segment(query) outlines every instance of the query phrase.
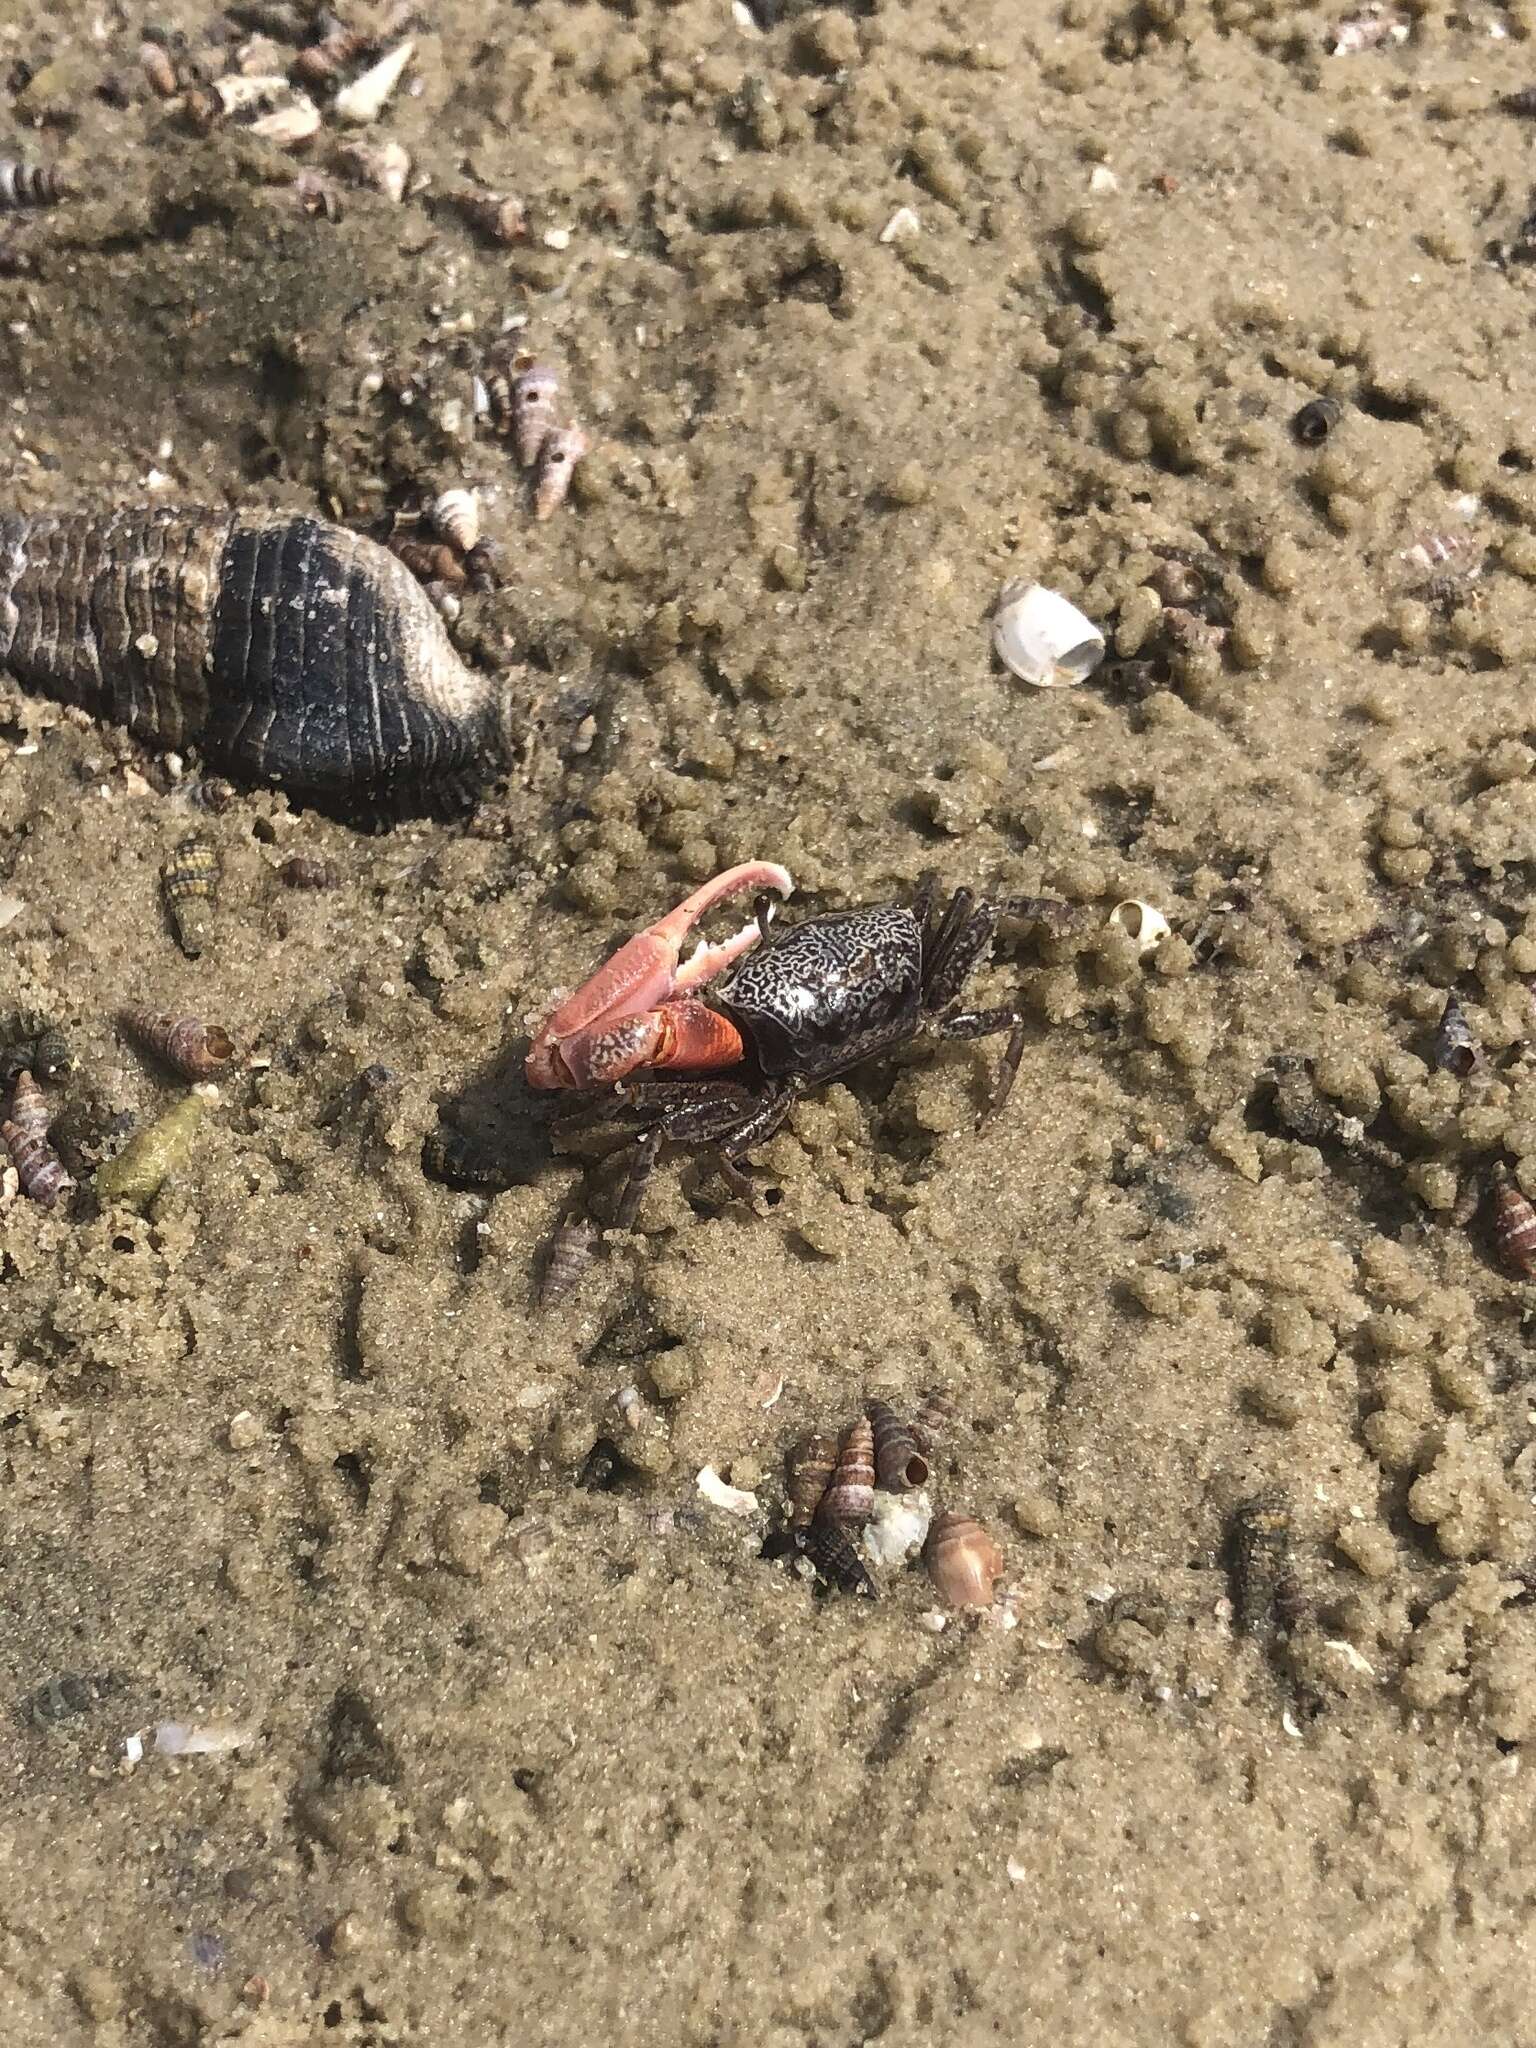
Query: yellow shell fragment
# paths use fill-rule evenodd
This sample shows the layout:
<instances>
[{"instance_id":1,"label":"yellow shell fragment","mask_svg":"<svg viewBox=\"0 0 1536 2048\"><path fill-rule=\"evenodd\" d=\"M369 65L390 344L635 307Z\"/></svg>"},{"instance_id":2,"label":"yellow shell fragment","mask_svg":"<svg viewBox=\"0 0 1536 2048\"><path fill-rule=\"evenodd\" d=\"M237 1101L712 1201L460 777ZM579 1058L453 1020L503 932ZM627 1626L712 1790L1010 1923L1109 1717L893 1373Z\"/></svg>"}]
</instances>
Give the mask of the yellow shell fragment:
<instances>
[{"instance_id":1,"label":"yellow shell fragment","mask_svg":"<svg viewBox=\"0 0 1536 2048\"><path fill-rule=\"evenodd\" d=\"M137 1207L149 1202L184 1159L207 1106L205 1096L194 1091L187 1094L160 1118L135 1134L121 1153L98 1168L91 1185L103 1205L119 1203Z\"/></svg>"}]
</instances>

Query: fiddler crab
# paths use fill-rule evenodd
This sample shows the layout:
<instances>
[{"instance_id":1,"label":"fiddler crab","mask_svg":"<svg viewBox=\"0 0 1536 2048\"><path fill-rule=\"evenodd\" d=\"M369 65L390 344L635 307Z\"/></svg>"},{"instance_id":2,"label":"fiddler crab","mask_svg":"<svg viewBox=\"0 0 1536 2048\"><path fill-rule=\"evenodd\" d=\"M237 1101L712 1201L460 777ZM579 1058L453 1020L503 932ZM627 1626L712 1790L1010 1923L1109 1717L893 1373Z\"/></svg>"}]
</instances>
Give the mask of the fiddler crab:
<instances>
[{"instance_id":1,"label":"fiddler crab","mask_svg":"<svg viewBox=\"0 0 1536 2048\"><path fill-rule=\"evenodd\" d=\"M1007 1031L1008 1042L978 1128L998 1113L1009 1094L1023 1051L1026 1024L1016 1006L968 1009L958 999L1004 916L1057 924L1068 906L1042 897L982 899L961 887L941 910L936 876L922 878L911 906L864 907L814 916L783 931L774 925L775 897L789 896L794 883L785 867L758 860L726 869L620 948L577 991L549 1014L533 1037L524 1072L531 1087L603 1091L646 1124L614 1220L629 1229L664 1142L716 1146L722 1174L739 1194L753 1191L741 1159L781 1127L798 1097L926 1030L946 1039L973 1040ZM714 906L749 893L755 897L753 920L723 942L701 942L685 963L680 956L689 934Z\"/></svg>"}]
</instances>

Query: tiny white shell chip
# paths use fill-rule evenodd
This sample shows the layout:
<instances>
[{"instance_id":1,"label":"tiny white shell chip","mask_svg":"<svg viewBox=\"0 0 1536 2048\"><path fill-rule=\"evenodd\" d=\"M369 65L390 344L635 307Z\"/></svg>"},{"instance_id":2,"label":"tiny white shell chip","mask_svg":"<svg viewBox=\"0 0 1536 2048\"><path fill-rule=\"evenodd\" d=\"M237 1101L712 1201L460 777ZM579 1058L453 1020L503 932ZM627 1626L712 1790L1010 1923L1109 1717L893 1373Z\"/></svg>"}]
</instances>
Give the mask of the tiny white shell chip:
<instances>
[{"instance_id":1,"label":"tiny white shell chip","mask_svg":"<svg viewBox=\"0 0 1536 2048\"><path fill-rule=\"evenodd\" d=\"M231 1723L187 1724L174 1721L161 1721L153 1730L153 1746L156 1753L168 1756L223 1754L249 1744L254 1738L254 1730Z\"/></svg>"},{"instance_id":2,"label":"tiny white shell chip","mask_svg":"<svg viewBox=\"0 0 1536 2048\"><path fill-rule=\"evenodd\" d=\"M1138 954L1143 957L1155 951L1172 933L1168 919L1153 905L1140 899L1125 899L1113 907L1108 922L1127 934L1136 945Z\"/></svg>"},{"instance_id":3,"label":"tiny white shell chip","mask_svg":"<svg viewBox=\"0 0 1536 2048\"><path fill-rule=\"evenodd\" d=\"M359 125L366 125L376 120L414 55L414 41L407 40L398 45L336 95L333 108L340 119Z\"/></svg>"},{"instance_id":4,"label":"tiny white shell chip","mask_svg":"<svg viewBox=\"0 0 1536 2048\"><path fill-rule=\"evenodd\" d=\"M908 1561L924 1545L932 1517L932 1501L927 1491L920 1490L900 1496L881 1491L875 1493L873 1511L863 1533L864 1548L872 1561L880 1566L894 1568Z\"/></svg>"},{"instance_id":5,"label":"tiny white shell chip","mask_svg":"<svg viewBox=\"0 0 1536 2048\"><path fill-rule=\"evenodd\" d=\"M1374 1668L1361 1653L1354 1644L1344 1639L1324 1639L1324 1647L1339 1654L1351 1670L1366 1676L1375 1676Z\"/></svg>"},{"instance_id":6,"label":"tiny white shell chip","mask_svg":"<svg viewBox=\"0 0 1536 2048\"><path fill-rule=\"evenodd\" d=\"M722 1479L712 1466L704 1466L697 1475L697 1487L707 1501L726 1512L741 1517L749 1517L757 1512L758 1502L755 1493L733 1487Z\"/></svg>"},{"instance_id":7,"label":"tiny white shell chip","mask_svg":"<svg viewBox=\"0 0 1536 2048\"><path fill-rule=\"evenodd\" d=\"M993 647L1011 673L1037 687L1069 687L1085 681L1104 657L1105 643L1102 633L1063 596L1040 585L1016 581L1003 586L993 620Z\"/></svg>"}]
</instances>

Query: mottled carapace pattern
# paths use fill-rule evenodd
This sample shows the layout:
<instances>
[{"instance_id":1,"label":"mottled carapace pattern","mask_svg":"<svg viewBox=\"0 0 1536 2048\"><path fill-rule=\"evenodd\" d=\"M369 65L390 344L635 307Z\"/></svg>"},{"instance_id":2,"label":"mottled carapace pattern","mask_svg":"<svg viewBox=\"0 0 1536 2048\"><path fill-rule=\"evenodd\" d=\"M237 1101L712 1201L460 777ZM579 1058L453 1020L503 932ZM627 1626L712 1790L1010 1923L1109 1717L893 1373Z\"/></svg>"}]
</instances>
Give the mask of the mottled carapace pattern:
<instances>
[{"instance_id":1,"label":"mottled carapace pattern","mask_svg":"<svg viewBox=\"0 0 1536 2048\"><path fill-rule=\"evenodd\" d=\"M80 706L160 748L200 747L209 765L246 781L273 784L320 805L356 815L443 812L471 802L501 760L494 685L459 662L432 607L401 563L370 541L312 517L128 510L114 513L0 519L0 661L29 689Z\"/></svg>"}]
</instances>

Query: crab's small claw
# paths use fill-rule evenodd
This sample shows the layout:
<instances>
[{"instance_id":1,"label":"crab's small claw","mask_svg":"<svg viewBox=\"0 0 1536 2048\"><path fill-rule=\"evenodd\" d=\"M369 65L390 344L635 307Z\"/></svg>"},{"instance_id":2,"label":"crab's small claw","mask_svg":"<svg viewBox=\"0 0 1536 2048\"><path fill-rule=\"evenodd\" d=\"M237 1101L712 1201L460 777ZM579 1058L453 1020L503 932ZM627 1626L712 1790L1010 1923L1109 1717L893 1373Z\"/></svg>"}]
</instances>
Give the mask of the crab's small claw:
<instances>
[{"instance_id":1,"label":"crab's small claw","mask_svg":"<svg viewBox=\"0 0 1536 2048\"><path fill-rule=\"evenodd\" d=\"M548 1016L535 1035L524 1068L530 1086L548 1089L619 1078L648 1063L650 1036L640 1022L658 1006L713 979L761 938L757 920L723 942L700 945L686 964L678 965L687 934L714 905L740 894L772 890L786 897L794 887L788 870L769 862L750 862L728 869L692 893L675 909L621 946L575 993Z\"/></svg>"}]
</instances>

